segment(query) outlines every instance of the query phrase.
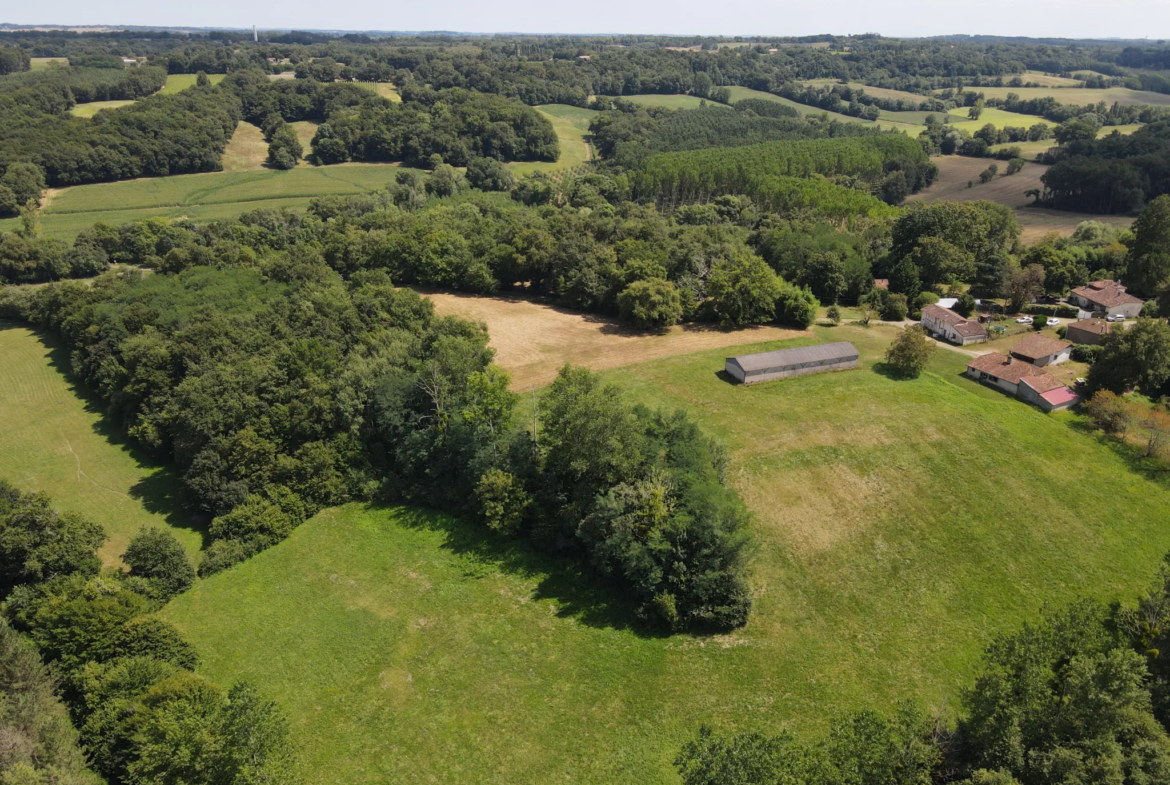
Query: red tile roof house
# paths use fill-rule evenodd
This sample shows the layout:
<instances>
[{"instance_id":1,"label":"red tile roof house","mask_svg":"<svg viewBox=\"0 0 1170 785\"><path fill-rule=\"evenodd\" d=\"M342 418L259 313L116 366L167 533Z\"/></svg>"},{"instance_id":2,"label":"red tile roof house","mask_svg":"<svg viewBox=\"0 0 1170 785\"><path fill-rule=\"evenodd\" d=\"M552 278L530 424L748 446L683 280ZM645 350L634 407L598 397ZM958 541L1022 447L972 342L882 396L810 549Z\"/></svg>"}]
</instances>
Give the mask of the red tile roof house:
<instances>
[{"instance_id":1,"label":"red tile roof house","mask_svg":"<svg viewBox=\"0 0 1170 785\"><path fill-rule=\"evenodd\" d=\"M1067 325L1065 339L1077 344L1100 345L1104 337L1112 332L1112 324L1102 319L1086 319Z\"/></svg>"},{"instance_id":2,"label":"red tile roof house","mask_svg":"<svg viewBox=\"0 0 1170 785\"><path fill-rule=\"evenodd\" d=\"M1069 360L1073 344L1036 333L1033 333L1018 343L1010 350L1010 354L1014 357L1028 362L1038 367L1057 364Z\"/></svg>"},{"instance_id":3,"label":"red tile roof house","mask_svg":"<svg viewBox=\"0 0 1170 785\"><path fill-rule=\"evenodd\" d=\"M989 338L986 329L976 321L968 319L948 309L933 304L922 308L921 326L929 332L942 337L951 342L960 345L984 342Z\"/></svg>"},{"instance_id":4,"label":"red tile roof house","mask_svg":"<svg viewBox=\"0 0 1170 785\"><path fill-rule=\"evenodd\" d=\"M1090 282L1084 286L1071 290L1069 299L1083 310L1092 313L1105 313L1109 315L1121 315L1127 318L1137 318L1145 301L1126 292L1126 287L1117 282L1100 280Z\"/></svg>"},{"instance_id":5,"label":"red tile roof house","mask_svg":"<svg viewBox=\"0 0 1170 785\"><path fill-rule=\"evenodd\" d=\"M966 372L969 377L1000 389L1040 408L1046 412L1067 409L1079 402L1079 396L1048 372L1027 362L1008 357L1002 354L993 352L979 356L968 363Z\"/></svg>"}]
</instances>

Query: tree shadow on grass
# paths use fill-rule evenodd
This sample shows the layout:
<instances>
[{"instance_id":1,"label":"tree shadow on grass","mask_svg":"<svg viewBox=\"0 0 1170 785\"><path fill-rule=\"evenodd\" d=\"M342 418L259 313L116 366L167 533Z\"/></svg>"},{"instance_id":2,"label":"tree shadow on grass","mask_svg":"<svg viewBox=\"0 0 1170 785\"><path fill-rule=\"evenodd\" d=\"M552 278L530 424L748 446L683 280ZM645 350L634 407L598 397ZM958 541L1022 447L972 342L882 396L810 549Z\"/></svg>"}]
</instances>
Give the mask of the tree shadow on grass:
<instances>
[{"instance_id":1,"label":"tree shadow on grass","mask_svg":"<svg viewBox=\"0 0 1170 785\"><path fill-rule=\"evenodd\" d=\"M556 604L558 618L572 619L592 628L628 631L642 638L669 638L669 633L662 628L639 619L616 587L607 585L578 559L542 553L519 539L499 536L468 521L440 512L412 506L369 504L366 509L373 511L392 512L395 521L406 527L438 532L444 535L443 547L462 558L466 566L464 574L470 577L486 577L497 571L508 573L536 583L533 600L550 600Z\"/></svg>"},{"instance_id":2,"label":"tree shadow on grass","mask_svg":"<svg viewBox=\"0 0 1170 785\"><path fill-rule=\"evenodd\" d=\"M1125 442L1101 432L1090 423L1080 418L1067 420L1068 428L1089 438L1106 447L1124 462L1130 471L1170 491L1170 468L1153 459L1146 457L1142 447Z\"/></svg>"},{"instance_id":3,"label":"tree shadow on grass","mask_svg":"<svg viewBox=\"0 0 1170 785\"><path fill-rule=\"evenodd\" d=\"M164 516L166 523L173 528L187 530L199 534L202 540L201 547L206 547L208 517L195 512L184 502L180 478L173 467L157 463L131 441L109 418L104 403L73 375L68 349L58 337L44 330L32 328L39 341L49 350L49 362L65 379L72 394L82 402L86 412L98 415L93 427L94 432L107 442L128 454L139 469L147 473L127 491L130 497L140 502L148 512Z\"/></svg>"}]
</instances>

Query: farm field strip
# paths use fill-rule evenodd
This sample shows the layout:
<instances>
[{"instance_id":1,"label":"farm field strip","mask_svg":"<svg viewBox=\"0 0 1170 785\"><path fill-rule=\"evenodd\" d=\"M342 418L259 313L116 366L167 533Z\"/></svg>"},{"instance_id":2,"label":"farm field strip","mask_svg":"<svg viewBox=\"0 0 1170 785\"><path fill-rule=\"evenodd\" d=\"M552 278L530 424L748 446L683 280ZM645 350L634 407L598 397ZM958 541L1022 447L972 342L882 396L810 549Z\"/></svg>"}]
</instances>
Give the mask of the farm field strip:
<instances>
[{"instance_id":1,"label":"farm field strip","mask_svg":"<svg viewBox=\"0 0 1170 785\"><path fill-rule=\"evenodd\" d=\"M1104 101L1108 106L1116 102L1124 106L1135 105L1170 106L1170 95L1156 92L1132 90L1124 87L1114 87L1101 89L1060 87L1025 88L1020 87L969 87L972 91L983 93L986 98L1006 99L1009 93L1014 93L1024 100L1050 97L1062 104L1074 106L1082 106L1094 104Z\"/></svg>"},{"instance_id":2,"label":"farm field strip","mask_svg":"<svg viewBox=\"0 0 1170 785\"><path fill-rule=\"evenodd\" d=\"M165 86L159 91L159 94L173 94L194 86L197 80L197 74L169 74L167 78ZM212 84L217 84L225 78L225 74L208 74L209 79Z\"/></svg>"},{"instance_id":3,"label":"farm field strip","mask_svg":"<svg viewBox=\"0 0 1170 785\"><path fill-rule=\"evenodd\" d=\"M107 565L117 564L130 539L144 526L170 528L192 554L202 546L201 530L183 512L177 498L178 483L169 471L150 464L141 454L122 443L97 407L78 396L78 390L62 369L69 364L68 354L52 337L0 319L0 476L26 491L46 491L61 510L83 513L104 525L109 538L99 553Z\"/></svg>"}]
</instances>

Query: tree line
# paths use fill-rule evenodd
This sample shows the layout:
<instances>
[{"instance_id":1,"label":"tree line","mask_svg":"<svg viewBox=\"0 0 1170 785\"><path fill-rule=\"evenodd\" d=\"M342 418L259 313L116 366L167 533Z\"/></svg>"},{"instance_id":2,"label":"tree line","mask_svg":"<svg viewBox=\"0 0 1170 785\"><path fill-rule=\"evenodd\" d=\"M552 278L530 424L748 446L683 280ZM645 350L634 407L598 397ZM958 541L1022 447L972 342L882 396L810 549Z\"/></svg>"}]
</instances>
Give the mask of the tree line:
<instances>
[{"instance_id":1,"label":"tree line","mask_svg":"<svg viewBox=\"0 0 1170 785\"><path fill-rule=\"evenodd\" d=\"M507 374L492 365L484 327L434 315L431 303L410 290L396 288L384 269L349 269L346 281L325 262L335 249L311 241L292 216L267 213L234 224L200 227L199 240L181 229L170 237L188 243L153 275L106 275L91 286L68 284L4 292L3 313L56 329L69 344L78 375L107 403L107 416L156 458L176 464L191 505L211 516L211 543L198 569L204 576L226 568L277 542L321 507L360 498L420 502L467 517L507 536L524 536L548 550L575 555L613 583L647 622L677 629L725 629L745 623L750 605L746 571L747 515L738 497L726 484L724 452L681 413L649 412L623 403L617 390L583 369L565 368L541 403L535 432L520 426ZM217 266L183 266L183 256ZM249 246L232 240L236 233L252 235Z\"/></svg>"}]
</instances>

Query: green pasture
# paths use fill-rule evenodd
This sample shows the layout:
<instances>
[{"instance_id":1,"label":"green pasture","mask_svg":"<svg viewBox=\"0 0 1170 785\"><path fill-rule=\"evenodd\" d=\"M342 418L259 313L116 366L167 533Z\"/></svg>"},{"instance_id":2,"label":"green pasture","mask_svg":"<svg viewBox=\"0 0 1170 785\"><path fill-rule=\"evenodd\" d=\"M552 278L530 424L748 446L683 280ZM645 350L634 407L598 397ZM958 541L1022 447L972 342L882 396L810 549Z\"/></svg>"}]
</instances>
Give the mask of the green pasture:
<instances>
[{"instance_id":1,"label":"green pasture","mask_svg":"<svg viewBox=\"0 0 1170 785\"><path fill-rule=\"evenodd\" d=\"M113 225L150 217L186 217L195 220L226 219L257 208L303 208L315 196L356 194L380 190L392 182L399 167L381 164L344 164L324 167L300 167L287 171L266 170L208 173L77 186L60 190L41 214L42 229L47 236L70 239L83 229L99 221ZM0 229L11 230L19 224L19 219L0 220Z\"/></svg>"},{"instance_id":2,"label":"green pasture","mask_svg":"<svg viewBox=\"0 0 1170 785\"><path fill-rule=\"evenodd\" d=\"M63 66L67 66L68 62L67 58L44 57L35 57L30 59L30 70L35 71L48 69L51 62L56 62Z\"/></svg>"},{"instance_id":3,"label":"green pasture","mask_svg":"<svg viewBox=\"0 0 1170 785\"><path fill-rule=\"evenodd\" d=\"M110 109L114 109L133 104L136 101L130 100L112 100L110 101L100 101L77 104L70 110L71 114L77 117L91 118L101 110Z\"/></svg>"},{"instance_id":4,"label":"green pasture","mask_svg":"<svg viewBox=\"0 0 1170 785\"><path fill-rule=\"evenodd\" d=\"M895 100L906 100L921 103L927 96L900 90L870 86L856 82L850 82L846 85L855 90L862 90L872 97ZM821 87L839 85L840 81L836 79L815 79L802 81L803 84Z\"/></svg>"},{"instance_id":5,"label":"green pasture","mask_svg":"<svg viewBox=\"0 0 1170 785\"><path fill-rule=\"evenodd\" d=\"M967 119L969 109L964 107L952 109L949 113L951 117L950 125L957 129L962 129L973 133L987 124L991 124L997 128L1003 128L1009 126L1027 128L1037 123L1044 123L1051 128L1058 124L1039 116L1021 114L994 108L984 108L978 120Z\"/></svg>"},{"instance_id":6,"label":"green pasture","mask_svg":"<svg viewBox=\"0 0 1170 785\"><path fill-rule=\"evenodd\" d=\"M520 176L538 171L550 172L555 170L570 169L582 165L592 158L591 150L586 140L589 124L597 111L567 105L551 104L536 107L551 123L558 138L560 149L559 159L555 162L514 162L507 165L514 175Z\"/></svg>"},{"instance_id":7,"label":"green pasture","mask_svg":"<svg viewBox=\"0 0 1170 785\"><path fill-rule=\"evenodd\" d=\"M192 87L196 84L197 74L169 74L167 78L165 86L159 92L159 94L170 94L179 92L188 88ZM212 84L217 84L224 79L225 74L209 74L209 78Z\"/></svg>"},{"instance_id":8,"label":"green pasture","mask_svg":"<svg viewBox=\"0 0 1170 785\"><path fill-rule=\"evenodd\" d=\"M661 635L631 619L619 595L598 586L573 567L466 523L414 509L355 505L324 511L276 547L195 587L162 611L200 650L203 674L220 683L247 677L289 712L306 783L678 783L670 762L701 722L726 730L817 732L839 711L864 706L887 710L902 697L953 711L991 635L1037 617L1042 606L1085 595L1130 600L1148 583L1168 545L1164 530L1170 511L1168 479L1135 468L1127 454L1083 430L1076 415L1048 415L961 376L968 356L941 348L918 380L895 380L875 365L897 328L814 327L813 337L703 352L608 371L630 401L670 409L684 407L730 450L729 476L752 511L759 547L754 559L755 608L746 628L720 636ZM729 384L721 372L726 355L832 340L851 340L862 352L860 369L744 387Z\"/></svg>"},{"instance_id":9,"label":"green pasture","mask_svg":"<svg viewBox=\"0 0 1170 785\"><path fill-rule=\"evenodd\" d=\"M143 455L129 446L102 414L104 407L88 398L68 375L69 353L51 336L0 319L0 476L26 491L46 491L60 510L80 512L103 524L109 537L100 554L108 564L115 564L131 539L142 526L170 527L192 554L201 549L202 537L198 522L184 512L177 500L178 481L170 471L151 464Z\"/></svg>"}]
</instances>

